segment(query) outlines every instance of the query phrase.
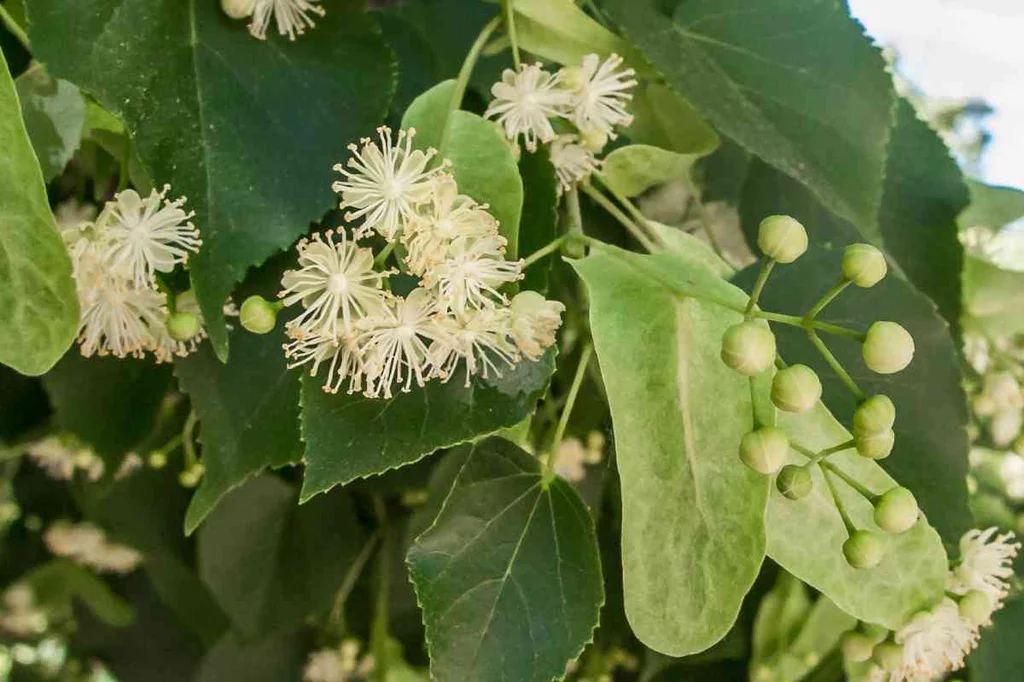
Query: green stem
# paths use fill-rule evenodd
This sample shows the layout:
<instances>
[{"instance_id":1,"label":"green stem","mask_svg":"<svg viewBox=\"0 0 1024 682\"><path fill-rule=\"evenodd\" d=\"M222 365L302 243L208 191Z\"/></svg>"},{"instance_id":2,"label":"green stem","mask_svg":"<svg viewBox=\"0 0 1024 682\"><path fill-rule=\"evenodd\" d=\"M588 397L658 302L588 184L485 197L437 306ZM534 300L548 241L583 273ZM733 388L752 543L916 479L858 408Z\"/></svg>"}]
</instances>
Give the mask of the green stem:
<instances>
[{"instance_id":1,"label":"green stem","mask_svg":"<svg viewBox=\"0 0 1024 682\"><path fill-rule=\"evenodd\" d=\"M831 334L855 339L862 342L866 336L864 333L837 325L816 320L808 320L799 316L756 310L750 312L751 317L803 328L816 330Z\"/></svg>"},{"instance_id":2,"label":"green stem","mask_svg":"<svg viewBox=\"0 0 1024 682\"><path fill-rule=\"evenodd\" d=\"M821 471L834 503L841 517L848 534L848 537L858 530L852 522L840 497L828 473L823 467L823 463L818 462L818 466Z\"/></svg>"},{"instance_id":3,"label":"green stem","mask_svg":"<svg viewBox=\"0 0 1024 682\"><path fill-rule=\"evenodd\" d=\"M851 476L832 463L823 460L820 464L826 470L842 480L853 489L870 502L873 503L879 496L872 492Z\"/></svg>"},{"instance_id":4,"label":"green stem","mask_svg":"<svg viewBox=\"0 0 1024 682\"><path fill-rule=\"evenodd\" d=\"M370 636L370 647L375 659L374 678L379 682L385 682L387 678L389 651L388 617L390 578L390 560L389 551L390 529L384 502L377 494L374 498L374 508L378 519L381 547L377 557L377 580L373 619Z\"/></svg>"},{"instance_id":5,"label":"green stem","mask_svg":"<svg viewBox=\"0 0 1024 682\"><path fill-rule=\"evenodd\" d=\"M166 456L182 445L183 439L183 434L177 434L160 447L153 450L152 452L158 452L163 454Z\"/></svg>"},{"instance_id":6,"label":"green stem","mask_svg":"<svg viewBox=\"0 0 1024 682\"><path fill-rule=\"evenodd\" d=\"M688 173L685 179L685 183L691 195L698 219L708 239L710 245L717 255L728 263L732 264L726 256L717 240L706 213L702 200L700 191Z\"/></svg>"},{"instance_id":7,"label":"green stem","mask_svg":"<svg viewBox=\"0 0 1024 682\"><path fill-rule=\"evenodd\" d=\"M516 31L514 13L514 4L515 0L502 0L502 4L505 28L510 41L512 52L514 68L518 71L521 65L520 51Z\"/></svg>"},{"instance_id":8,"label":"green stem","mask_svg":"<svg viewBox=\"0 0 1024 682\"><path fill-rule=\"evenodd\" d=\"M857 400L864 400L867 396L857 385L813 329L808 329L807 334L809 339L839 378L851 392Z\"/></svg>"},{"instance_id":9,"label":"green stem","mask_svg":"<svg viewBox=\"0 0 1024 682\"><path fill-rule=\"evenodd\" d=\"M395 239L388 243L374 259L373 266L375 269L383 266L396 247L398 240L396 235Z\"/></svg>"},{"instance_id":10,"label":"green stem","mask_svg":"<svg viewBox=\"0 0 1024 682\"><path fill-rule=\"evenodd\" d=\"M851 283L850 280L843 279L826 292L804 317L807 322L814 320L819 313Z\"/></svg>"},{"instance_id":11,"label":"green stem","mask_svg":"<svg viewBox=\"0 0 1024 682\"><path fill-rule=\"evenodd\" d=\"M0 4L0 21L12 35L27 51L31 52L30 42L27 34L24 29L20 26L10 14L4 5Z\"/></svg>"},{"instance_id":12,"label":"green stem","mask_svg":"<svg viewBox=\"0 0 1024 682\"><path fill-rule=\"evenodd\" d=\"M191 468L199 461L195 449L194 436L194 432L198 422L198 414L193 410L191 410L184 424L181 436L181 440L185 457L186 468Z\"/></svg>"},{"instance_id":13,"label":"green stem","mask_svg":"<svg viewBox=\"0 0 1024 682\"><path fill-rule=\"evenodd\" d=\"M580 206L578 189L575 184L564 194L567 209L568 219L568 235L574 235L583 236L582 216Z\"/></svg>"},{"instance_id":14,"label":"green stem","mask_svg":"<svg viewBox=\"0 0 1024 682\"><path fill-rule=\"evenodd\" d=\"M584 378L593 350L592 342L588 342L583 347L578 365L564 405L561 414L560 418L552 439L547 463L549 471L553 471L558 454L558 449L565 432L573 407Z\"/></svg>"},{"instance_id":15,"label":"green stem","mask_svg":"<svg viewBox=\"0 0 1024 682\"><path fill-rule=\"evenodd\" d=\"M380 532L371 535L344 576L343 581L335 595L332 607L327 622L327 629L340 636L344 631L344 607L346 602L380 538Z\"/></svg>"},{"instance_id":16,"label":"green stem","mask_svg":"<svg viewBox=\"0 0 1024 682\"><path fill-rule=\"evenodd\" d=\"M744 313L747 318L752 317L753 309L757 304L763 289L776 263L775 259L769 259L764 262L756 280L749 299Z\"/></svg>"},{"instance_id":17,"label":"green stem","mask_svg":"<svg viewBox=\"0 0 1024 682\"><path fill-rule=\"evenodd\" d=\"M567 235L561 235L543 247L539 249L523 260L523 269L528 267L548 255L560 249L562 245L568 237Z\"/></svg>"},{"instance_id":18,"label":"green stem","mask_svg":"<svg viewBox=\"0 0 1024 682\"><path fill-rule=\"evenodd\" d=\"M602 207L627 229L634 238L649 252L655 252L659 250L658 248L635 223L608 199L589 184L583 184L583 190L588 196Z\"/></svg>"},{"instance_id":19,"label":"green stem","mask_svg":"<svg viewBox=\"0 0 1024 682\"><path fill-rule=\"evenodd\" d=\"M855 442L851 440L817 451L811 450L796 443L790 442L791 447L799 452L809 459L808 465L817 463L838 452L846 450L855 447Z\"/></svg>"},{"instance_id":20,"label":"green stem","mask_svg":"<svg viewBox=\"0 0 1024 682\"><path fill-rule=\"evenodd\" d=\"M757 399L755 383L755 377L752 376L748 378L753 426L755 430L763 425L758 417L757 408Z\"/></svg>"},{"instance_id":21,"label":"green stem","mask_svg":"<svg viewBox=\"0 0 1024 682\"><path fill-rule=\"evenodd\" d=\"M599 180L601 184L612 196L620 204L625 207L635 225L649 237L652 241L660 246L664 246L660 238L654 231L649 228L647 219L630 199L614 188L613 184L608 182L605 178L599 171L595 171L592 175Z\"/></svg>"},{"instance_id":22,"label":"green stem","mask_svg":"<svg viewBox=\"0 0 1024 682\"><path fill-rule=\"evenodd\" d=\"M455 84L439 146L438 164L443 157L450 138L453 115L461 106L468 83L476 63L489 37L501 22L501 16L495 16L482 29L476 40L471 47L462 65Z\"/></svg>"}]
</instances>

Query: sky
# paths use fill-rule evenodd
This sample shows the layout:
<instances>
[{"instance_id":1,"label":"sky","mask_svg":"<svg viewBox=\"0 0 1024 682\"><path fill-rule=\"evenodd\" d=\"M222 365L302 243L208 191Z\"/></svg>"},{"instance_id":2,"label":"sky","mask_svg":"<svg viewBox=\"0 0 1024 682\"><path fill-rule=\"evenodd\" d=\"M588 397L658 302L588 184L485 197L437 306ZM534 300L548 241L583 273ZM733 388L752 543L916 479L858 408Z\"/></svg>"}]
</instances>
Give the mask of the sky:
<instances>
[{"instance_id":1,"label":"sky","mask_svg":"<svg viewBox=\"0 0 1024 682\"><path fill-rule=\"evenodd\" d=\"M1024 0L849 0L853 14L859 18L878 43L893 46L899 51L901 72L928 96L945 98L976 97L985 100L996 112L985 119L985 128L993 135L980 164L980 179L990 184L1024 187Z\"/></svg>"}]
</instances>

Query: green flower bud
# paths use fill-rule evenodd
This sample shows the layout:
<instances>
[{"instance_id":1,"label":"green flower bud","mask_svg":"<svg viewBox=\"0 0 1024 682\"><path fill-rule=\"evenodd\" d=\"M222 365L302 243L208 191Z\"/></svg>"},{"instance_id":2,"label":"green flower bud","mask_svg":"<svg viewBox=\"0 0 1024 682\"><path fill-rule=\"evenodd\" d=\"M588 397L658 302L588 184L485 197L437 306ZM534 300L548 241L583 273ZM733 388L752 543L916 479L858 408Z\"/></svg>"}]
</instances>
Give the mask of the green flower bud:
<instances>
[{"instance_id":1,"label":"green flower bud","mask_svg":"<svg viewBox=\"0 0 1024 682\"><path fill-rule=\"evenodd\" d=\"M197 463L179 474L179 482L183 487L190 488L196 487L205 471L205 466L201 463Z\"/></svg>"},{"instance_id":2,"label":"green flower bud","mask_svg":"<svg viewBox=\"0 0 1024 682\"><path fill-rule=\"evenodd\" d=\"M253 295L244 301L240 309L240 322L245 329L256 334L266 334L274 329L280 304L269 302L259 296Z\"/></svg>"},{"instance_id":3,"label":"green flower bud","mask_svg":"<svg viewBox=\"0 0 1024 682\"><path fill-rule=\"evenodd\" d=\"M169 335L174 339L178 341L188 341L201 332L201 324L199 318L194 314L187 312L178 311L169 315L165 323Z\"/></svg>"},{"instance_id":4,"label":"green flower bud","mask_svg":"<svg viewBox=\"0 0 1024 682\"><path fill-rule=\"evenodd\" d=\"M861 622L859 626L859 631L872 639L873 644L877 644L883 641L888 637L890 630L883 626L872 623L865 622Z\"/></svg>"},{"instance_id":5,"label":"green flower bud","mask_svg":"<svg viewBox=\"0 0 1024 682\"><path fill-rule=\"evenodd\" d=\"M878 565L884 556L884 545L879 536L875 533L863 530L858 530L853 532L843 545L842 550L848 564L857 569L869 569Z\"/></svg>"},{"instance_id":6,"label":"green flower bud","mask_svg":"<svg viewBox=\"0 0 1024 682\"><path fill-rule=\"evenodd\" d=\"M221 0L221 5L222 9L226 15L234 19L241 19L252 15L257 0Z\"/></svg>"},{"instance_id":7,"label":"green flower bud","mask_svg":"<svg viewBox=\"0 0 1024 682\"><path fill-rule=\"evenodd\" d=\"M881 374L891 374L901 371L909 365L914 355L915 347L913 339L909 332L896 322L880 321L872 324L868 329L862 349L865 362L872 371Z\"/></svg>"},{"instance_id":8,"label":"green flower bud","mask_svg":"<svg viewBox=\"0 0 1024 682\"><path fill-rule=\"evenodd\" d=\"M867 398L856 410L853 417L853 432L855 436L870 436L879 434L892 429L896 418L895 406L889 398L881 393Z\"/></svg>"},{"instance_id":9,"label":"green flower bud","mask_svg":"<svg viewBox=\"0 0 1024 682\"><path fill-rule=\"evenodd\" d=\"M893 448L895 436L893 429L891 429L869 436L860 436L855 439L855 445L859 454L869 459L878 460L888 457Z\"/></svg>"},{"instance_id":10,"label":"green flower bud","mask_svg":"<svg viewBox=\"0 0 1024 682\"><path fill-rule=\"evenodd\" d=\"M870 288L883 279L887 272L887 266L885 258L881 251L875 247L868 244L852 244L845 249L842 264L842 272L845 279L862 288Z\"/></svg>"},{"instance_id":11,"label":"green flower bud","mask_svg":"<svg viewBox=\"0 0 1024 682\"><path fill-rule=\"evenodd\" d=\"M766 217L760 224L758 235L758 245L765 255L780 263L790 263L794 261L806 251L808 244L808 239L806 231L803 225L795 219L786 215L774 215Z\"/></svg>"},{"instance_id":12,"label":"green flower bud","mask_svg":"<svg viewBox=\"0 0 1024 682\"><path fill-rule=\"evenodd\" d=\"M891 533L902 533L915 525L919 515L919 508L913 493L904 487L895 487L882 495L874 504L874 518L877 525L884 530Z\"/></svg>"},{"instance_id":13,"label":"green flower bud","mask_svg":"<svg viewBox=\"0 0 1024 682\"><path fill-rule=\"evenodd\" d=\"M604 148L608 141L608 133L603 130L595 128L588 128L581 130L579 138L581 147L589 151L595 153L599 152Z\"/></svg>"},{"instance_id":14,"label":"green flower bud","mask_svg":"<svg viewBox=\"0 0 1024 682\"><path fill-rule=\"evenodd\" d=\"M579 90L586 84L587 80L580 66L565 66L558 71L558 82L559 86L565 89L573 91Z\"/></svg>"},{"instance_id":15,"label":"green flower bud","mask_svg":"<svg viewBox=\"0 0 1024 682\"><path fill-rule=\"evenodd\" d=\"M865 634L855 630L847 631L842 637L841 642L841 648L844 658L850 661L859 663L868 661L871 657L876 643L872 638Z\"/></svg>"},{"instance_id":16,"label":"green flower bud","mask_svg":"<svg viewBox=\"0 0 1024 682\"><path fill-rule=\"evenodd\" d=\"M743 375L752 376L761 373L770 367L774 361L776 353L775 337L766 324L753 321L747 321L731 327L723 334L721 356L726 365Z\"/></svg>"},{"instance_id":17,"label":"green flower bud","mask_svg":"<svg viewBox=\"0 0 1024 682\"><path fill-rule=\"evenodd\" d=\"M148 463L151 468L156 469L160 469L167 465L167 455L162 451L152 451L148 457Z\"/></svg>"},{"instance_id":18,"label":"green flower bud","mask_svg":"<svg viewBox=\"0 0 1024 682\"><path fill-rule=\"evenodd\" d=\"M801 413L811 408L820 400L822 393L822 385L815 372L809 366L798 364L779 371L774 377L771 389L771 398L775 406L780 409L788 412Z\"/></svg>"},{"instance_id":19,"label":"green flower bud","mask_svg":"<svg viewBox=\"0 0 1024 682\"><path fill-rule=\"evenodd\" d=\"M903 647L892 641L885 641L876 646L872 655L873 660L884 670L891 672L900 668L903 662Z\"/></svg>"},{"instance_id":20,"label":"green flower bud","mask_svg":"<svg viewBox=\"0 0 1024 682\"><path fill-rule=\"evenodd\" d=\"M741 441L739 454L742 460L748 467L762 474L768 475L776 472L785 462L788 456L789 442L784 432L774 427L762 427L744 435Z\"/></svg>"},{"instance_id":21,"label":"green flower bud","mask_svg":"<svg viewBox=\"0 0 1024 682\"><path fill-rule=\"evenodd\" d=\"M977 590L973 590L964 595L959 601L958 608L961 616L976 627L987 625L990 621L993 610L993 606L992 602L986 594Z\"/></svg>"},{"instance_id":22,"label":"green flower bud","mask_svg":"<svg viewBox=\"0 0 1024 682\"><path fill-rule=\"evenodd\" d=\"M806 467L791 464L783 467L779 472L776 481L777 490L785 497L790 500L798 500L807 496L813 490L813 480L811 474Z\"/></svg>"}]
</instances>

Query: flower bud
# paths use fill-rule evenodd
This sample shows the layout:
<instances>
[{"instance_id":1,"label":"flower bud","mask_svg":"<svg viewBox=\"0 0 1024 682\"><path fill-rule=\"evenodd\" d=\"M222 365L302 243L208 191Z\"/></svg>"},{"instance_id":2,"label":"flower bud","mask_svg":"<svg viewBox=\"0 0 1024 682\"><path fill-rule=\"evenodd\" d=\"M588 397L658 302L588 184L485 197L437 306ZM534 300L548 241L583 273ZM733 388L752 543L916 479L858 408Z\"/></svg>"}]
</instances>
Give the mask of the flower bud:
<instances>
[{"instance_id":1,"label":"flower bud","mask_svg":"<svg viewBox=\"0 0 1024 682\"><path fill-rule=\"evenodd\" d=\"M891 631L883 626L872 623L865 622L861 622L858 629L867 636L871 638L874 645L884 641L888 636Z\"/></svg>"},{"instance_id":2,"label":"flower bud","mask_svg":"<svg viewBox=\"0 0 1024 682\"><path fill-rule=\"evenodd\" d=\"M862 288L870 288L883 279L887 272L887 266L885 258L881 251L875 247L868 244L852 244L845 249L842 264L842 272L845 279Z\"/></svg>"},{"instance_id":3,"label":"flower bud","mask_svg":"<svg viewBox=\"0 0 1024 682\"><path fill-rule=\"evenodd\" d=\"M874 323L869 327L862 348L863 356L866 364L873 371L880 374L892 374L900 371L907 367L913 358L915 349L913 338L907 330L895 322L880 321Z\"/></svg>"},{"instance_id":4,"label":"flower bud","mask_svg":"<svg viewBox=\"0 0 1024 682\"><path fill-rule=\"evenodd\" d=\"M579 139L581 146L588 151L595 153L599 152L604 148L608 141L608 133L598 128L588 128L581 130Z\"/></svg>"},{"instance_id":5,"label":"flower bud","mask_svg":"<svg viewBox=\"0 0 1024 682\"><path fill-rule=\"evenodd\" d=\"M187 312L178 311L169 315L165 323L168 333L175 341L187 341L197 335L201 330L201 324L199 318L194 314Z\"/></svg>"},{"instance_id":6,"label":"flower bud","mask_svg":"<svg viewBox=\"0 0 1024 682\"><path fill-rule=\"evenodd\" d=\"M888 457L892 450L894 443L895 435L892 429L887 430L870 436L860 436L855 439L855 445L859 454L869 459L878 460Z\"/></svg>"},{"instance_id":7,"label":"flower bud","mask_svg":"<svg viewBox=\"0 0 1024 682\"><path fill-rule=\"evenodd\" d=\"M895 407L891 400L882 393L868 398L858 406L853 417L853 432L856 437L877 435L892 429L896 417Z\"/></svg>"},{"instance_id":8,"label":"flower bud","mask_svg":"<svg viewBox=\"0 0 1024 682\"><path fill-rule=\"evenodd\" d=\"M776 348L774 335L766 324L753 321L747 321L731 327L723 334L721 356L726 365L743 375L752 376L761 373L770 367L775 360Z\"/></svg>"},{"instance_id":9,"label":"flower bud","mask_svg":"<svg viewBox=\"0 0 1024 682\"><path fill-rule=\"evenodd\" d=\"M841 642L841 648L844 658L850 661L859 663L865 662L871 658L876 642L869 636L856 630L847 631L842 637Z\"/></svg>"},{"instance_id":10,"label":"flower bud","mask_svg":"<svg viewBox=\"0 0 1024 682\"><path fill-rule=\"evenodd\" d=\"M959 600L958 609L961 616L970 623L977 627L989 624L991 620L991 616L994 609L992 602L986 594L977 590L972 590L965 595Z\"/></svg>"},{"instance_id":11,"label":"flower bud","mask_svg":"<svg viewBox=\"0 0 1024 682\"><path fill-rule=\"evenodd\" d=\"M789 442L784 432L774 427L762 427L744 435L741 441L739 453L742 461L750 468L762 474L768 475L776 472L785 462L788 456Z\"/></svg>"},{"instance_id":12,"label":"flower bud","mask_svg":"<svg viewBox=\"0 0 1024 682\"><path fill-rule=\"evenodd\" d=\"M568 90L573 91L579 90L586 84L587 80L580 66L564 66L557 73L559 86Z\"/></svg>"},{"instance_id":13,"label":"flower bud","mask_svg":"<svg viewBox=\"0 0 1024 682\"><path fill-rule=\"evenodd\" d=\"M874 518L877 525L884 530L891 533L901 533L912 527L917 521L919 514L919 509L914 495L907 489L903 487L895 487L882 495L874 504Z\"/></svg>"},{"instance_id":14,"label":"flower bud","mask_svg":"<svg viewBox=\"0 0 1024 682\"><path fill-rule=\"evenodd\" d=\"M203 474L204 474L205 468L202 463L196 463L191 467L183 471L179 475L179 483L184 487L189 488L193 488L198 485Z\"/></svg>"},{"instance_id":15,"label":"flower bud","mask_svg":"<svg viewBox=\"0 0 1024 682\"><path fill-rule=\"evenodd\" d=\"M808 239L806 231L803 225L795 219L786 215L774 215L766 217L760 224L758 235L758 245L765 255L780 263L791 263L806 251L808 244Z\"/></svg>"},{"instance_id":16,"label":"flower bud","mask_svg":"<svg viewBox=\"0 0 1024 682\"><path fill-rule=\"evenodd\" d=\"M240 19L248 17L252 15L257 0L221 0L221 5L222 9L226 15L234 19Z\"/></svg>"},{"instance_id":17,"label":"flower bud","mask_svg":"<svg viewBox=\"0 0 1024 682\"><path fill-rule=\"evenodd\" d=\"M160 469L167 465L167 455L162 451L152 451L148 457L148 463L151 468L156 469Z\"/></svg>"},{"instance_id":18,"label":"flower bud","mask_svg":"<svg viewBox=\"0 0 1024 682\"><path fill-rule=\"evenodd\" d=\"M857 569L869 569L879 565L884 555L884 546L878 535L872 532L863 530L858 530L853 532L843 545L842 550L848 564Z\"/></svg>"},{"instance_id":19,"label":"flower bud","mask_svg":"<svg viewBox=\"0 0 1024 682\"><path fill-rule=\"evenodd\" d=\"M815 372L809 366L798 364L779 371L774 377L771 389L771 399L775 406L780 409L788 412L801 413L811 408L820 400L822 393L822 385Z\"/></svg>"},{"instance_id":20,"label":"flower bud","mask_svg":"<svg viewBox=\"0 0 1024 682\"><path fill-rule=\"evenodd\" d=\"M240 309L240 322L245 329L256 334L266 334L274 329L278 312L280 305L269 302L259 296L253 295L244 301Z\"/></svg>"},{"instance_id":21,"label":"flower bud","mask_svg":"<svg viewBox=\"0 0 1024 682\"><path fill-rule=\"evenodd\" d=\"M790 500L798 500L807 496L813 490L813 479L806 467L791 464L783 467L779 472L776 481L777 490L785 497Z\"/></svg>"},{"instance_id":22,"label":"flower bud","mask_svg":"<svg viewBox=\"0 0 1024 682\"><path fill-rule=\"evenodd\" d=\"M903 646L891 641L885 641L880 643L876 646L872 655L872 659L884 670L891 672L900 668L903 662Z\"/></svg>"}]
</instances>

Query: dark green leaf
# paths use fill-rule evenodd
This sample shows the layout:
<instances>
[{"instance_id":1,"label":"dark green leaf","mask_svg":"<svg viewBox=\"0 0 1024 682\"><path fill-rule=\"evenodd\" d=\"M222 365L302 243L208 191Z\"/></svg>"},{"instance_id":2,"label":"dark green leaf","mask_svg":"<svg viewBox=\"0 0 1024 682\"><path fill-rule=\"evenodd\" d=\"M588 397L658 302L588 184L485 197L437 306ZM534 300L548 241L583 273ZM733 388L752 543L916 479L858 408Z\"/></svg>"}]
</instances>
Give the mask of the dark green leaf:
<instances>
[{"instance_id":1,"label":"dark green leaf","mask_svg":"<svg viewBox=\"0 0 1024 682\"><path fill-rule=\"evenodd\" d=\"M203 451L204 475L186 514L185 531L190 535L227 492L266 467L278 467L298 461L303 451L299 436L299 371L289 371L282 350L283 328L279 325L278 329L266 335L255 335L238 328L231 336L232 354L227 364L220 364L209 344L204 344L195 354L176 360L176 372L183 390L188 393L200 420Z\"/></svg>"},{"instance_id":2,"label":"dark green leaf","mask_svg":"<svg viewBox=\"0 0 1024 682\"><path fill-rule=\"evenodd\" d=\"M883 59L862 33L860 25L848 17L845 4L837 0L764 0L753 5L745 0L684 0L674 3L676 13L670 17L659 0L611 0L604 5L613 20L671 85L717 128L772 165L806 185L835 212L869 226L873 224L882 198L882 180L894 97Z\"/></svg>"},{"instance_id":3,"label":"dark green leaf","mask_svg":"<svg viewBox=\"0 0 1024 682\"><path fill-rule=\"evenodd\" d=\"M282 630L255 641L244 641L235 632L228 633L213 647L207 652L200 665L194 682L223 682L227 680L243 680L247 682L300 682L307 653L312 647L311 638L301 630Z\"/></svg>"},{"instance_id":4,"label":"dark green leaf","mask_svg":"<svg viewBox=\"0 0 1024 682\"><path fill-rule=\"evenodd\" d=\"M24 376L5 366L0 365L0 442L11 442L27 430L41 423L49 414L49 406L46 394L39 379Z\"/></svg>"},{"instance_id":5,"label":"dark green leaf","mask_svg":"<svg viewBox=\"0 0 1024 682\"><path fill-rule=\"evenodd\" d=\"M542 147L535 153L523 152L519 162L518 169L523 182L524 192L522 215L519 232L520 253L524 258L553 241L558 233L557 214L558 199L557 186L558 180L547 149ZM547 292L549 271L559 254L555 253L531 265L526 271L522 285L523 289Z\"/></svg>"},{"instance_id":6,"label":"dark green leaf","mask_svg":"<svg viewBox=\"0 0 1024 682\"><path fill-rule=\"evenodd\" d=\"M26 128L42 170L44 179L48 182L60 174L79 146L86 118L86 103L77 87L66 81L53 79L40 65L36 64L17 78L16 84Z\"/></svg>"},{"instance_id":7,"label":"dark green leaf","mask_svg":"<svg viewBox=\"0 0 1024 682\"><path fill-rule=\"evenodd\" d=\"M553 368L553 358L550 352L537 362L522 361L499 377L485 379L476 375L467 388L459 376L446 383L433 381L408 393L400 392L390 400L367 398L361 395L328 394L321 391L321 381L307 375L302 377L302 433L306 446L304 461L306 466L302 497L304 501L337 485L414 462L437 449L461 443L518 423L533 411L536 402L545 391Z\"/></svg>"},{"instance_id":8,"label":"dark green leaf","mask_svg":"<svg viewBox=\"0 0 1024 682\"><path fill-rule=\"evenodd\" d=\"M40 168L24 125L14 84L5 60L0 71L0 147L4 150L0 164L0 283L0 318L3 322L0 338L0 361L24 374L39 375L51 368L72 343L79 323L79 309L69 256L57 231L49 206Z\"/></svg>"},{"instance_id":9,"label":"dark green leaf","mask_svg":"<svg viewBox=\"0 0 1024 682\"><path fill-rule=\"evenodd\" d=\"M821 315L824 320L863 331L875 320L894 320L908 329L915 339L916 355L908 369L893 375L875 375L864 366L859 342L846 338L825 337L832 351L867 394L884 393L896 404L896 442L892 455L878 463L891 475L914 493L921 507L947 544L953 547L972 523L967 503L966 477L968 468L967 410L957 352L945 321L937 315L934 305L900 278L891 275L874 287L866 290L849 287ZM813 247L795 263L776 269L761 299L765 309L802 316L839 277L842 249ZM787 362L807 364L817 371L825 388L824 401L849 429L856 401L828 367L800 329L783 325L775 325L780 352ZM750 283L755 273L749 268L740 278Z\"/></svg>"},{"instance_id":10,"label":"dark green leaf","mask_svg":"<svg viewBox=\"0 0 1024 682\"><path fill-rule=\"evenodd\" d=\"M200 530L198 537L199 573L238 631L249 638L302 623L308 617L322 614L330 610L334 595L361 546L363 538L348 496L340 493L320 497L306 505L297 508L295 490L277 478L267 475L253 479L228 494Z\"/></svg>"},{"instance_id":11,"label":"dark green leaf","mask_svg":"<svg viewBox=\"0 0 1024 682\"><path fill-rule=\"evenodd\" d=\"M227 331L221 310L225 299L248 268L288 245L332 204L330 167L345 156L345 144L370 133L382 119L393 90L393 57L358 0L331 3L326 16L300 40L290 43L274 34L263 42L250 37L243 23L228 20L218 2L170 0L32 0L28 3L33 49L53 75L75 83L124 121L156 186L171 183L174 196L188 196L204 241L202 250L191 263L193 281L218 357L227 357Z\"/></svg>"},{"instance_id":12,"label":"dark green leaf","mask_svg":"<svg viewBox=\"0 0 1024 682\"><path fill-rule=\"evenodd\" d=\"M700 116L686 99L670 88L659 83L648 83L638 89L631 104L634 120L626 132L633 143L657 146L679 153L703 156L712 153L720 144L720 137Z\"/></svg>"},{"instance_id":13,"label":"dark green leaf","mask_svg":"<svg viewBox=\"0 0 1024 682\"><path fill-rule=\"evenodd\" d=\"M1024 649L1021 645L1021 633L1024 629L1024 595L1006 602L1005 607L993 615L993 627L981 630L981 640L977 649L968 660L971 682L1004 682L1015 679L1024 667Z\"/></svg>"},{"instance_id":14,"label":"dark green leaf","mask_svg":"<svg viewBox=\"0 0 1024 682\"><path fill-rule=\"evenodd\" d=\"M427 90L441 78L440 66L431 46L420 29L411 22L394 12L382 12L377 15L384 40L395 53L398 60L397 76L398 82L389 117L397 122L410 103L421 93Z\"/></svg>"},{"instance_id":15,"label":"dark green leaf","mask_svg":"<svg viewBox=\"0 0 1024 682\"><path fill-rule=\"evenodd\" d=\"M505 440L494 437L451 454L462 460L461 470L436 521L409 549L408 564L424 614L432 677L440 682L471 680L482 682L505 680L545 682L564 675L566 664L579 655L592 636L603 599L601 572L593 520L573 489L560 479L548 480L535 458Z\"/></svg>"},{"instance_id":16,"label":"dark green leaf","mask_svg":"<svg viewBox=\"0 0 1024 682\"><path fill-rule=\"evenodd\" d=\"M156 365L147 360L121 359L108 356L85 358L73 350L42 378L54 410L56 423L60 428L73 433L103 456L109 466L116 465L122 455L138 446L155 426L166 393L171 385L171 367L166 365Z\"/></svg>"},{"instance_id":17,"label":"dark green leaf","mask_svg":"<svg viewBox=\"0 0 1024 682\"><path fill-rule=\"evenodd\" d=\"M31 586L38 602L49 611L71 616L73 600L79 600L102 622L117 627L123 627L132 623L134 616L133 608L111 590L103 580L90 571L66 560L58 559L40 566L21 579Z\"/></svg>"}]
</instances>

